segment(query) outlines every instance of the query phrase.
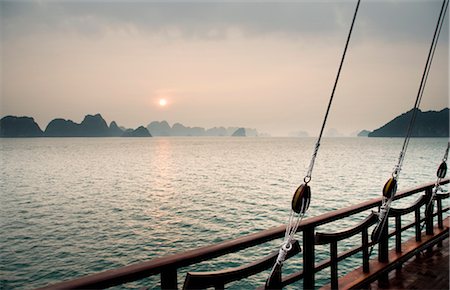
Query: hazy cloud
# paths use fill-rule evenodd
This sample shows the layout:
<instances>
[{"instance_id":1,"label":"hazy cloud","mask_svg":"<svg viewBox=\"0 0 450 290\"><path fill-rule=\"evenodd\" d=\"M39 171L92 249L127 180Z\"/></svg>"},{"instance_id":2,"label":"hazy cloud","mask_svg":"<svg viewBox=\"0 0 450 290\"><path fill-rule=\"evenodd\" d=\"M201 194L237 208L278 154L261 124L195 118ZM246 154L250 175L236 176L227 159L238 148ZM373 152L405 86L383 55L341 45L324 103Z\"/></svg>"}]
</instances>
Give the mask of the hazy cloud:
<instances>
[{"instance_id":1,"label":"hazy cloud","mask_svg":"<svg viewBox=\"0 0 450 290\"><path fill-rule=\"evenodd\" d=\"M306 130L312 135L317 134L336 73L356 1L263 2L255 1L216 2L82 1L36 1L30 2L0 1L2 58L1 110L3 114L33 115L43 127L55 116L81 121L84 114L101 112L108 121L115 120L122 125L133 127L154 120L167 120L172 123L180 122L188 126L246 126L277 134ZM440 7L442 1L362 1L351 44L329 121L331 126L342 132L352 132L359 129L373 129L395 116L410 109L416 94ZM448 104L448 17L446 21L423 101L422 109L440 109ZM167 98L170 103L164 110L155 106L157 98Z\"/></svg>"},{"instance_id":2,"label":"hazy cloud","mask_svg":"<svg viewBox=\"0 0 450 290\"><path fill-rule=\"evenodd\" d=\"M158 34L165 33L169 35L175 30L177 35L189 38L216 39L227 37L231 28L238 30L246 36L266 36L272 34L294 38L306 35L321 37L340 33L349 25L356 1L319 1L265 2L255 1L233 2L212 1L202 2L186 2L118 1L37 1L29 2L1 1L5 37L14 36L18 33L55 32L71 32L85 35L103 33L108 29L134 29L142 33ZM429 37L430 28L435 24L435 19L424 15L437 15L442 1L362 1L356 32L370 38L380 38L397 41L413 41L418 38Z\"/></svg>"}]
</instances>

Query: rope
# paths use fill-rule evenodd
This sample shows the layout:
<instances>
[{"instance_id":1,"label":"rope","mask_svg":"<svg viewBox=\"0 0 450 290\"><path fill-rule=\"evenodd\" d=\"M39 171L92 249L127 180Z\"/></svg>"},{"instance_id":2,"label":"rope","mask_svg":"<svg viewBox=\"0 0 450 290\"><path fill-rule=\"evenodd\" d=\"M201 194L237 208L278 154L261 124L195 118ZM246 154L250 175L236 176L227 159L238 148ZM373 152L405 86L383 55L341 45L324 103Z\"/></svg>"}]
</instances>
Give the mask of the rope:
<instances>
[{"instance_id":1,"label":"rope","mask_svg":"<svg viewBox=\"0 0 450 290\"><path fill-rule=\"evenodd\" d=\"M434 33L432 41L427 58L426 64L422 76L418 92L415 101L412 114L402 148L396 165L392 174L392 178L388 180L383 189L383 199L378 214L378 222L372 233L372 240L374 243L378 241L388 218L389 210L397 189L397 183L402 167L411 136L417 113L424 91L435 52L442 27L444 22L444 18L448 7L448 0L444 0L441 9Z\"/></svg>"},{"instance_id":2,"label":"rope","mask_svg":"<svg viewBox=\"0 0 450 290\"><path fill-rule=\"evenodd\" d=\"M346 42L345 47L343 52L338 70L329 101L322 125L315 147L310 163L307 173L304 179L304 182L307 183L311 180L311 176L317 155L320 145L320 143L324 130L335 93L340 76L343 65L353 29L356 17L360 4L360 0L358 0L353 17L349 33Z\"/></svg>"},{"instance_id":3,"label":"rope","mask_svg":"<svg viewBox=\"0 0 450 290\"><path fill-rule=\"evenodd\" d=\"M448 157L450 142L448 142L446 150L444 154L444 156L440 165L438 168L436 175L437 175L437 179L431 196L426 206L425 214L432 214L431 210L433 207L434 202L436 195L439 191L444 192L440 185L441 181L445 177L447 170L447 166L446 162ZM423 223L421 229L422 231L426 223L424 221L424 225Z\"/></svg>"},{"instance_id":4,"label":"rope","mask_svg":"<svg viewBox=\"0 0 450 290\"><path fill-rule=\"evenodd\" d=\"M418 93L413 107L413 114L410 120L407 131L401 151L399 155L399 159L397 164L392 174L394 178L398 179L398 176L400 173L409 142L412 135L413 126L416 118L418 109L420 105L431 66L432 60L433 60L438 41L443 24L448 5L448 1L444 0L443 2L438 20L433 37L431 46L428 55L425 67L422 76L420 84Z\"/></svg>"},{"instance_id":5,"label":"rope","mask_svg":"<svg viewBox=\"0 0 450 290\"><path fill-rule=\"evenodd\" d=\"M284 240L280 248L278 256L265 286L270 285L270 280L274 277L275 273L282 265L288 252L292 247L292 243L294 240L294 236L309 206L310 198L310 190L307 184L310 182L316 158L320 147L320 143L327 120L332 103L339 79L349 44L355 21L361 0L358 0L354 13L352 21L340 63L327 108L319 135L315 145L314 149L308 169L303 181L305 182L296 190L293 198L291 211L288 220Z\"/></svg>"}]
</instances>

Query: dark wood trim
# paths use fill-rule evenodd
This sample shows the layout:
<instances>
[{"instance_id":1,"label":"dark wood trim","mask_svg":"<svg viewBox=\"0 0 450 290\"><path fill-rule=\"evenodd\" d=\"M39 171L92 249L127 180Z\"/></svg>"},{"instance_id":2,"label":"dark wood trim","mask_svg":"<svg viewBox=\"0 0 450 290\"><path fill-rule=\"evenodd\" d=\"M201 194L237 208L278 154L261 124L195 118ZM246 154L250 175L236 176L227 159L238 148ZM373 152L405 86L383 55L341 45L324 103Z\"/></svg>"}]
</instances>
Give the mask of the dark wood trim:
<instances>
[{"instance_id":1,"label":"dark wood trim","mask_svg":"<svg viewBox=\"0 0 450 290\"><path fill-rule=\"evenodd\" d=\"M278 251L275 251L268 256L247 265L237 267L223 270L207 272L188 272L184 284L183 289L204 289L210 287L220 288L221 285L224 285L232 281L236 281L258 273L269 268L274 265L278 255ZM299 253L301 249L298 241L294 241L292 249L287 253L286 259L288 259Z\"/></svg>"},{"instance_id":2,"label":"dark wood trim","mask_svg":"<svg viewBox=\"0 0 450 290\"><path fill-rule=\"evenodd\" d=\"M371 213L367 218L354 227L340 232L330 233L324 233L318 232L315 237L317 245L321 245L339 241L350 237L355 235L361 232L377 222L378 218L375 213Z\"/></svg>"},{"instance_id":3,"label":"dark wood trim","mask_svg":"<svg viewBox=\"0 0 450 290\"><path fill-rule=\"evenodd\" d=\"M177 269L220 256L264 243L284 236L285 225L276 227L228 241L155 259L135 264L90 275L72 280L59 283L47 286L39 289L88 289L105 288L122 284L151 276L160 274L167 269ZM304 266L307 271L303 274L305 278L305 285L312 288L314 287L314 274L316 270L314 263L314 231L317 226L321 225L347 217L351 215L365 211L378 206L381 204L381 197L368 201L304 220L298 230L298 232L303 232L303 240L305 251L303 256L304 260ZM398 199L431 189L435 184L431 182L411 189L398 192L394 199ZM449 183L450 179L446 178L440 183L443 185ZM167 272L163 277L169 275Z\"/></svg>"},{"instance_id":4,"label":"dark wood trim","mask_svg":"<svg viewBox=\"0 0 450 290\"><path fill-rule=\"evenodd\" d=\"M338 286L339 289L362 289L371 283L377 280L381 275L386 274L416 255L419 252L431 247L443 239L447 238L449 235L449 218L445 218L445 225L444 229L440 229L436 226L434 229L435 234L431 236L423 233L421 241L417 241L414 237L403 243L403 251L400 253L394 250L389 251L389 262L381 262L377 260L370 260L370 272L364 273L363 268L361 267L351 272L339 279ZM319 289L324 290L332 289L330 284Z\"/></svg>"}]
</instances>

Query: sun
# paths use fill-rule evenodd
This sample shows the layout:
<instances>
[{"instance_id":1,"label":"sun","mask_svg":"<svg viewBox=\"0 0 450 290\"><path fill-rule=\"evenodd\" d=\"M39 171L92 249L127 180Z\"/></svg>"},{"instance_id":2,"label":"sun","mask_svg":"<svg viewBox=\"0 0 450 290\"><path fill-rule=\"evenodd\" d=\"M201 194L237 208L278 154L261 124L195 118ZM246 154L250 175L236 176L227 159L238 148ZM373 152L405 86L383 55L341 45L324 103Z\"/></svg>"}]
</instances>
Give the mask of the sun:
<instances>
[{"instance_id":1,"label":"sun","mask_svg":"<svg viewBox=\"0 0 450 290\"><path fill-rule=\"evenodd\" d=\"M162 108L163 107L167 105L167 100L163 98L159 100L159 104Z\"/></svg>"}]
</instances>

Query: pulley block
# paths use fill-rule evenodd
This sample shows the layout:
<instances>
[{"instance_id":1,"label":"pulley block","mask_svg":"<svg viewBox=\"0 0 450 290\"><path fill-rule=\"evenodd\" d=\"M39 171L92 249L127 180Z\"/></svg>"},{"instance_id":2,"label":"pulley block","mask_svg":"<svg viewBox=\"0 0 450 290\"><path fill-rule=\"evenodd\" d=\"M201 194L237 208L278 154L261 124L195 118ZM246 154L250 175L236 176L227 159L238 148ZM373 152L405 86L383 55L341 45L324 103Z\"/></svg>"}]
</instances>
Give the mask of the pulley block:
<instances>
[{"instance_id":1,"label":"pulley block","mask_svg":"<svg viewBox=\"0 0 450 290\"><path fill-rule=\"evenodd\" d=\"M389 199L390 197L391 199L396 192L397 188L397 180L393 177L391 177L386 183L383 188L383 196Z\"/></svg>"},{"instance_id":2,"label":"pulley block","mask_svg":"<svg viewBox=\"0 0 450 290\"><path fill-rule=\"evenodd\" d=\"M443 161L440 165L437 171L437 177L440 178L445 178L447 171L447 165L445 161Z\"/></svg>"},{"instance_id":3,"label":"pulley block","mask_svg":"<svg viewBox=\"0 0 450 290\"><path fill-rule=\"evenodd\" d=\"M304 214L309 207L311 197L311 193L310 188L307 184L301 184L297 189L294 194L292 201L292 210L298 214Z\"/></svg>"}]
</instances>

